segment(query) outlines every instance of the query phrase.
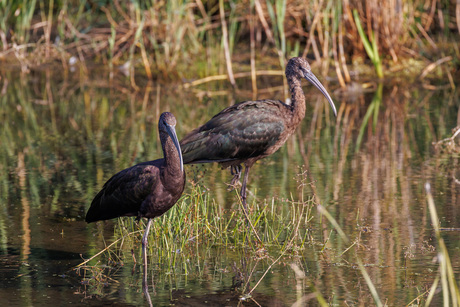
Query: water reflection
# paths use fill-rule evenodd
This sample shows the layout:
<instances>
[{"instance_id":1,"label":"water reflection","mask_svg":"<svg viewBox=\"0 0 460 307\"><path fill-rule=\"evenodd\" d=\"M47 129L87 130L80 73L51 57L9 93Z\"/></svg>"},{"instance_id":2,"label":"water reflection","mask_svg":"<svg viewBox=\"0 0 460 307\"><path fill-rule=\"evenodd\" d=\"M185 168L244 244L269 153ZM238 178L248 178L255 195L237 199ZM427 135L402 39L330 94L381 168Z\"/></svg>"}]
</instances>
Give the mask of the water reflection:
<instances>
[{"instance_id":1,"label":"water reflection","mask_svg":"<svg viewBox=\"0 0 460 307\"><path fill-rule=\"evenodd\" d=\"M181 123L176 129L180 137L223 108L237 101L252 99L250 90L231 95L197 98L193 92L161 84L154 84L134 92L119 79L110 84L104 80L57 80L48 73L37 73L29 78L11 73L2 74L0 113L3 123L0 133L0 262L0 305L83 303L98 304L107 303L146 304L142 292L143 270L133 261L132 252L138 258L139 242L135 241L112 253L110 258L123 260L104 267L99 275L82 270L80 276L70 269L99 252L114 240L115 221L88 226L83 221L85 211L98 189L113 172L162 155L155 124L163 111L174 111ZM285 199L306 200L314 195L316 202L324 205L351 239L383 301L390 305L406 304L429 290L437 272L436 245L426 204L423 183L431 182L442 227L455 230L443 233L457 275L460 264L458 232L460 216L459 154L434 151L431 143L452 136L451 129L460 124L458 90L431 91L414 86L396 84L380 86L375 93L365 93L350 101L338 101L339 115L337 122L333 122L322 97L305 88L309 103L303 125L276 154L255 164L250 187L249 203L255 199L263 205L275 204L285 211L295 210ZM148 292L155 303L191 304L209 302L229 302L235 306L241 300L240 296L254 290L244 304L287 305L315 302L321 296L330 304L365 304L374 303L356 265L354 255L337 235L327 220L321 218L313 207L312 218L305 222L304 236L308 239L302 250L293 250L276 262L279 252L268 244L267 257L261 259L243 249L222 244L203 249L203 242L192 238L177 252L177 263L161 263L163 249L153 252L148 274ZM227 191L228 173L219 171L216 165L188 169L188 177L208 190L214 206L223 212L239 212L236 193ZM261 98L283 98L282 89L275 88L272 92L259 91ZM225 90L225 85L217 84L200 90L214 92ZM96 259L106 265L106 257ZM276 79L272 79L273 85L282 84Z\"/></svg>"}]
</instances>

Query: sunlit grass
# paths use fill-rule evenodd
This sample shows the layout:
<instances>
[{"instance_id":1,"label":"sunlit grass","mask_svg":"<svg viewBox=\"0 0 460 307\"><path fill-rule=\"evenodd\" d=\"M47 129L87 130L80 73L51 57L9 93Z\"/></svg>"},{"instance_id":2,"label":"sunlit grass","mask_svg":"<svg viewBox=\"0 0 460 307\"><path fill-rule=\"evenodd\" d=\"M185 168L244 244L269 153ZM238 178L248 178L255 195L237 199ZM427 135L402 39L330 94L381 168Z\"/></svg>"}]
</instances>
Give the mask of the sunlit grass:
<instances>
[{"instance_id":1,"label":"sunlit grass","mask_svg":"<svg viewBox=\"0 0 460 307\"><path fill-rule=\"evenodd\" d=\"M255 252L260 252L260 249L275 249L280 251L287 250L291 251L304 249L308 242L308 229L312 211L313 201L298 202L293 200L286 200L282 201L273 199L263 202L254 201L250 206L249 219L253 227L249 227L244 216L241 208L237 206L227 209L209 197L209 192L200 185L195 185L179 200L177 204L164 215L154 220L149 238L149 257L159 264L174 268L189 249L221 246L221 247L244 248L248 246ZM115 232L115 237L124 237L135 231L145 229L144 221L137 223L131 219L121 218ZM124 250L130 251L133 246L139 244L141 237L139 233L123 240Z\"/></svg>"},{"instance_id":2,"label":"sunlit grass","mask_svg":"<svg viewBox=\"0 0 460 307\"><path fill-rule=\"evenodd\" d=\"M149 274L155 274L155 279L162 280L172 275L180 279L191 274L198 274L197 269L207 262L211 253L216 264L224 262L224 257L237 253L249 253L249 258L264 260L268 266L256 284L251 287L243 286L240 291L249 298L267 273L280 261L290 263L292 257L296 258L300 256L303 250L312 244L310 230L314 203L312 199L306 199L301 201L272 199L265 201L255 200L249 204L249 220L253 227L249 227L239 201L234 207L226 209L210 197L210 192L202 185L192 185L175 206L162 216L154 219L148 240L148 252ZM126 263L141 263L141 240L146 222L142 219L139 223L133 218L120 218L114 230L114 242L75 268L85 283L98 289L97 282L110 283L111 275ZM318 292L318 298L322 297Z\"/></svg>"}]
</instances>

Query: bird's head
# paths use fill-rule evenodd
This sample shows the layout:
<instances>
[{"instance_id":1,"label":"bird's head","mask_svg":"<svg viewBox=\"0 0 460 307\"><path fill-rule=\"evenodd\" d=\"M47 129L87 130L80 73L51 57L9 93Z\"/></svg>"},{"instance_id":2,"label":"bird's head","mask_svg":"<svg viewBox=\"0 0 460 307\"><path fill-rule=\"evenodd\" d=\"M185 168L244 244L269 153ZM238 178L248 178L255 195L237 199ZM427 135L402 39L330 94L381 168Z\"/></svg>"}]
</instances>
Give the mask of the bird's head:
<instances>
[{"instance_id":1,"label":"bird's head","mask_svg":"<svg viewBox=\"0 0 460 307\"><path fill-rule=\"evenodd\" d=\"M317 88L319 89L321 93L325 96L333 110L335 116L337 116L336 108L332 99L329 94L321 83L313 73L312 74L311 68L307 60L301 57L295 57L290 59L286 67L286 76L293 76L299 78L297 79L304 78L307 80Z\"/></svg>"},{"instance_id":2,"label":"bird's head","mask_svg":"<svg viewBox=\"0 0 460 307\"><path fill-rule=\"evenodd\" d=\"M163 135L162 137L161 134L164 134L164 137L168 137L169 136L173 142L173 143L177 150L179 156L180 162L180 168L182 172L183 170L183 160L181 151L178 139L175 131L175 127L177 122L176 119L172 113L168 112L165 112L161 114L158 125L158 129L160 133L160 134L160 138L163 139Z\"/></svg>"}]
</instances>

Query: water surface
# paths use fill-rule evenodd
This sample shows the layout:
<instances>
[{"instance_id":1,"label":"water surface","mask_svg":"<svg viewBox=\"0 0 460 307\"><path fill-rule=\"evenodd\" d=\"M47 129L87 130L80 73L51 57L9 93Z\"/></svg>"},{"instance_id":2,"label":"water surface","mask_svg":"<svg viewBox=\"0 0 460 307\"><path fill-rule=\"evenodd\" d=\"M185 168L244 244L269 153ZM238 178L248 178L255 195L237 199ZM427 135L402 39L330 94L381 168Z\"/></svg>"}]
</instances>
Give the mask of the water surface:
<instances>
[{"instance_id":1,"label":"water surface","mask_svg":"<svg viewBox=\"0 0 460 307\"><path fill-rule=\"evenodd\" d=\"M85 213L93 197L112 174L136 163L161 157L161 147L158 140L157 121L162 112L171 111L178 119L177 131L179 138L227 106L253 97L242 81L239 92L234 93L224 84L210 84L198 89L185 90L179 86L157 83L143 86L135 92L121 76L110 81L103 73L95 79L61 78L47 71L38 71L28 76L6 71L0 81L0 117L3 123L0 135L0 305L16 306L49 304L134 305L148 304L142 289L142 269L135 264L128 248L112 253L123 255L122 265L108 262L106 253L92 262L99 271L77 271L72 268L100 251L117 238L117 220L87 225L84 221ZM451 129L460 124L459 92L449 89L429 90L409 84L393 84L347 99L333 94L339 113L338 121L334 119L325 99L311 86L304 87L308 101L306 117L297 131L277 153L257 163L251 171L249 202L282 206L285 211L293 208L286 199L296 201L312 199L326 208L353 242L383 302L391 306L407 304L429 290L437 273L436 243L425 198L424 183L431 182L439 217L455 273L459 274L460 154L435 151L432 143L451 136ZM312 206L312 220L301 227L308 233L308 240L301 250L293 251L278 260L279 250L276 244L266 243L266 256L259 256L250 245L217 244L210 246L193 239L179 252L184 261L171 266L150 255L149 292L154 305L239 305L283 306L317 304L317 292L331 305L363 305L374 304L370 292L356 264L354 255L327 220ZM216 165L187 167L188 192L192 181L207 189L207 196L227 212L239 211L236 194L226 190L231 175ZM257 97L283 99L282 79L273 78L263 82L269 89ZM135 256L139 255L140 244L138 240L131 243ZM437 294L434 302L442 302L441 294ZM248 289L255 288L247 298Z\"/></svg>"}]
</instances>

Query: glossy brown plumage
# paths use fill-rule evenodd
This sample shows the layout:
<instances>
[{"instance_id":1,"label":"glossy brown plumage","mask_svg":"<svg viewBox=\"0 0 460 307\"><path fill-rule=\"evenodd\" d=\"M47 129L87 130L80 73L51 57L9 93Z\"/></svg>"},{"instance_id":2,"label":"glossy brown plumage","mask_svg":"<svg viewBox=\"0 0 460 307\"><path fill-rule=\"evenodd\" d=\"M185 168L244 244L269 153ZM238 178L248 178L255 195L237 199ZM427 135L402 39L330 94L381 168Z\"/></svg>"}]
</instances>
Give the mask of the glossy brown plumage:
<instances>
[{"instance_id":1,"label":"glossy brown plumage","mask_svg":"<svg viewBox=\"0 0 460 307\"><path fill-rule=\"evenodd\" d=\"M152 161L141 163L121 171L110 178L104 185L102 189L95 197L86 215L86 223L126 216L147 217L148 221L142 242L144 256L147 238L152 219L165 213L175 204L182 194L185 184L185 175L180 147L175 131L176 120L172 113L166 112L160 115L158 127L164 158Z\"/></svg>"},{"instance_id":2,"label":"glossy brown plumage","mask_svg":"<svg viewBox=\"0 0 460 307\"><path fill-rule=\"evenodd\" d=\"M230 166L234 175L232 183L236 183L240 179L241 164L245 165L246 169L241 190L242 202L246 209L246 186L250 168L258 160L272 154L280 148L292 134L305 116L305 97L301 85L301 78L305 78L319 89L328 100L336 116L337 114L334 104L328 93L311 71L310 66L305 59L299 57L290 59L286 67L286 75L291 95L291 103L287 104L276 100L270 100L248 101L239 103L223 110L202 126L192 131L183 138L180 143L184 160L184 164L217 162L226 167Z\"/></svg>"}]
</instances>

